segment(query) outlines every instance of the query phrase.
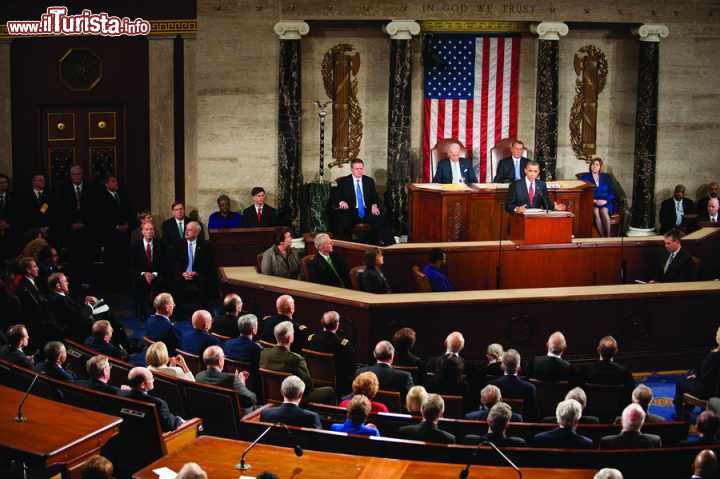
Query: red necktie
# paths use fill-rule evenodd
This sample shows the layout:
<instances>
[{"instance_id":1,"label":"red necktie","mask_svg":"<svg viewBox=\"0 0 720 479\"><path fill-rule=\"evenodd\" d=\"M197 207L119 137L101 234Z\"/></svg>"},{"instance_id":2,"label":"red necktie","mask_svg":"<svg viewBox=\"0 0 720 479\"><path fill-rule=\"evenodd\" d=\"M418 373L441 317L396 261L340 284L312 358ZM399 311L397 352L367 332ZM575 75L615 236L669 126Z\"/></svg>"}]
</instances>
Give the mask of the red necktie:
<instances>
[{"instance_id":1,"label":"red necktie","mask_svg":"<svg viewBox=\"0 0 720 479\"><path fill-rule=\"evenodd\" d=\"M151 264L152 262L152 256L150 243L147 243L146 245L146 249L145 254L146 252L146 257L148 264Z\"/></svg>"},{"instance_id":2,"label":"red necktie","mask_svg":"<svg viewBox=\"0 0 720 479\"><path fill-rule=\"evenodd\" d=\"M529 194L529 204L528 206L532 208L535 194L534 186L534 182L532 182L530 183Z\"/></svg>"},{"instance_id":3,"label":"red necktie","mask_svg":"<svg viewBox=\"0 0 720 479\"><path fill-rule=\"evenodd\" d=\"M257 220L259 226L261 224L262 214L262 208L258 208L257 211Z\"/></svg>"}]
</instances>

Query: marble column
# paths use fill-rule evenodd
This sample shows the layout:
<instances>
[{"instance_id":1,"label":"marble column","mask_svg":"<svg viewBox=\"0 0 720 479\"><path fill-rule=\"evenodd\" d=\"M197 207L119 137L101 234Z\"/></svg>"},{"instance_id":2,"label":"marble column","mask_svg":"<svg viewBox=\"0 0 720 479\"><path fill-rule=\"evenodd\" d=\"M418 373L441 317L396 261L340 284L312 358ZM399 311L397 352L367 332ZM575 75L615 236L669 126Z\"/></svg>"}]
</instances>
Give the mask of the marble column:
<instances>
[{"instance_id":1,"label":"marble column","mask_svg":"<svg viewBox=\"0 0 720 479\"><path fill-rule=\"evenodd\" d=\"M175 142L174 133L173 46L174 38L150 35L148 39L149 67L149 90L148 94L149 110L149 138L151 205L151 211L158 218L167 217L172 203L175 201L175 153L174 146Z\"/></svg>"},{"instance_id":2,"label":"marble column","mask_svg":"<svg viewBox=\"0 0 720 479\"><path fill-rule=\"evenodd\" d=\"M299 231L301 187L302 183L301 150L301 62L300 38L309 32L309 25L301 21L282 21L275 24L274 29L280 40L279 65L278 126L278 210L281 221L291 225L295 231Z\"/></svg>"},{"instance_id":3,"label":"marble column","mask_svg":"<svg viewBox=\"0 0 720 479\"><path fill-rule=\"evenodd\" d=\"M636 32L640 40L639 53L636 118L635 133L634 176L631 227L630 234L637 235L644 234L654 234L655 216L655 178L657 135L657 115L659 60L659 46L661 38L665 38L670 34L667 25L646 24L639 27Z\"/></svg>"},{"instance_id":4,"label":"marble column","mask_svg":"<svg viewBox=\"0 0 720 479\"><path fill-rule=\"evenodd\" d=\"M414 21L395 20L384 26L384 31L390 36L391 42L389 78L389 91L387 163L388 176L385 203L386 213L396 235L408 235L408 202L407 185L410 181L410 139L411 117L411 48L412 36L420 34L420 25Z\"/></svg>"},{"instance_id":5,"label":"marble column","mask_svg":"<svg viewBox=\"0 0 720 479\"><path fill-rule=\"evenodd\" d=\"M12 171L13 167L12 160L12 111L11 70L11 41L3 39L0 43L0 126L0 163L0 172L7 174L12 178Z\"/></svg>"},{"instance_id":6,"label":"marble column","mask_svg":"<svg viewBox=\"0 0 720 479\"><path fill-rule=\"evenodd\" d=\"M547 180L556 180L558 128L558 111L559 43L560 37L568 34L569 28L564 22L542 22L531 26L531 31L538 35L536 95L535 136L534 159L540 163L542 175Z\"/></svg>"}]
</instances>

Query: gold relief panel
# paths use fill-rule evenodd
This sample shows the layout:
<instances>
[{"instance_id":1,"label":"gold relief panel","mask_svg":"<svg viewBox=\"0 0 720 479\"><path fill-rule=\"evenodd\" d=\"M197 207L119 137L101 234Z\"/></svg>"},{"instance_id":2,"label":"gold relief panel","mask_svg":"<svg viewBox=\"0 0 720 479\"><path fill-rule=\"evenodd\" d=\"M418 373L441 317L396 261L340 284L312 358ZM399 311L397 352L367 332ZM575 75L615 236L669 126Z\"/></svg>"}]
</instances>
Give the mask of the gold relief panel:
<instances>
[{"instance_id":1,"label":"gold relief panel","mask_svg":"<svg viewBox=\"0 0 720 479\"><path fill-rule=\"evenodd\" d=\"M48 136L47 138L49 142L58 141L72 141L76 139L75 130L75 113L47 113L47 126Z\"/></svg>"},{"instance_id":2,"label":"gold relief panel","mask_svg":"<svg viewBox=\"0 0 720 479\"><path fill-rule=\"evenodd\" d=\"M113 140L117 139L117 135L116 112L88 112L89 138L91 140Z\"/></svg>"}]
</instances>

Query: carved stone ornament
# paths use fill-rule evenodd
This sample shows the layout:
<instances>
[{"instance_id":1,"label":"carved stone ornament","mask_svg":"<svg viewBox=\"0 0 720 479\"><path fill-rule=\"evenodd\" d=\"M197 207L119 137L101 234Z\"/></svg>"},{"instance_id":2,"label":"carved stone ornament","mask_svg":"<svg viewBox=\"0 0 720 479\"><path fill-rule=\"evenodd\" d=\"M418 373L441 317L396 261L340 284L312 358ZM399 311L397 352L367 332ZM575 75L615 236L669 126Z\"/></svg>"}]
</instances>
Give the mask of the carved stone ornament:
<instances>
[{"instance_id":1,"label":"carved stone ornament","mask_svg":"<svg viewBox=\"0 0 720 479\"><path fill-rule=\"evenodd\" d=\"M569 126L572 147L577 158L589 162L596 153L597 109L598 97L604 88L608 72L608 65L604 52L592 45L587 45L578 50L574 57L574 67L577 75L575 87L576 96L571 109Z\"/></svg>"},{"instance_id":2,"label":"carved stone ornament","mask_svg":"<svg viewBox=\"0 0 720 479\"><path fill-rule=\"evenodd\" d=\"M407 20L394 20L383 26L383 31L389 35L392 40L411 40L413 35L419 35L421 28L418 22Z\"/></svg>"},{"instance_id":3,"label":"carved stone ornament","mask_svg":"<svg viewBox=\"0 0 720 479\"><path fill-rule=\"evenodd\" d=\"M300 40L302 36L308 34L310 29L308 23L301 21L282 21L277 23L276 23L273 30L278 36L280 40Z\"/></svg>"},{"instance_id":4,"label":"carved stone ornament","mask_svg":"<svg viewBox=\"0 0 720 479\"><path fill-rule=\"evenodd\" d=\"M363 133L362 112L357 98L358 90L357 76L360 66L360 56L351 44L338 44L332 48L325 54L322 64L321 70L326 93L333 102L333 123L332 154L335 161L329 163L328 167L340 166L357 158L359 151Z\"/></svg>"},{"instance_id":5,"label":"carved stone ornament","mask_svg":"<svg viewBox=\"0 0 720 479\"><path fill-rule=\"evenodd\" d=\"M660 42L661 38L667 38L669 35L669 29L666 25L658 24L642 24L638 29L633 32L638 35L640 41L653 42Z\"/></svg>"},{"instance_id":6,"label":"carved stone ornament","mask_svg":"<svg viewBox=\"0 0 720 479\"><path fill-rule=\"evenodd\" d=\"M569 27L564 22L543 22L531 25L530 29L534 33L538 35L540 40L551 40L556 41L560 40L560 36L566 36L569 31Z\"/></svg>"}]
</instances>

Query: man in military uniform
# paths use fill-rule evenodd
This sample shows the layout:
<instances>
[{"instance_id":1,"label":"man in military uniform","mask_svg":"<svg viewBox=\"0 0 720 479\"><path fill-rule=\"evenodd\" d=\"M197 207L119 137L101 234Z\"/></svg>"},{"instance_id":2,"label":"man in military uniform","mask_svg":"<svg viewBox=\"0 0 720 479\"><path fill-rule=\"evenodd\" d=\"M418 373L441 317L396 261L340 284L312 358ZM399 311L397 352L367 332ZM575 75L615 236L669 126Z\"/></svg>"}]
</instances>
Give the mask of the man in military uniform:
<instances>
[{"instance_id":1,"label":"man in military uniform","mask_svg":"<svg viewBox=\"0 0 720 479\"><path fill-rule=\"evenodd\" d=\"M322 332L308 335L307 348L320 352L334 354L335 356L336 374L336 383L339 393L345 393L351 391L351 383L356 367L354 360L354 347L350 340L343 335L339 330L340 326L340 315L335 311L329 311L324 313L321 320Z\"/></svg>"},{"instance_id":2,"label":"man in military uniform","mask_svg":"<svg viewBox=\"0 0 720 479\"><path fill-rule=\"evenodd\" d=\"M305 402L317 402L336 405L336 395L333 387L322 387L314 388L305 357L291 351L291 347L294 341L294 328L292 322L284 321L275 326L274 333L277 344L271 348L263 349L260 354L259 364L260 368L291 373L301 379L305 385L305 390L309 392L305 396Z\"/></svg>"},{"instance_id":3,"label":"man in military uniform","mask_svg":"<svg viewBox=\"0 0 720 479\"><path fill-rule=\"evenodd\" d=\"M289 321L293 324L296 335L296 340L292 346L292 351L300 354L302 349L306 345L309 332L307 325L293 319L295 309L295 305L293 297L289 295L281 295L276 301L276 306L277 314L263 319L262 327L261 340L269 342L274 342L275 338L274 331L275 327L282 322Z\"/></svg>"}]
</instances>

